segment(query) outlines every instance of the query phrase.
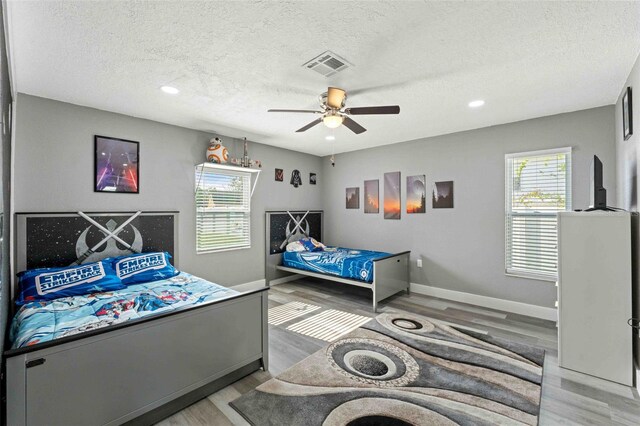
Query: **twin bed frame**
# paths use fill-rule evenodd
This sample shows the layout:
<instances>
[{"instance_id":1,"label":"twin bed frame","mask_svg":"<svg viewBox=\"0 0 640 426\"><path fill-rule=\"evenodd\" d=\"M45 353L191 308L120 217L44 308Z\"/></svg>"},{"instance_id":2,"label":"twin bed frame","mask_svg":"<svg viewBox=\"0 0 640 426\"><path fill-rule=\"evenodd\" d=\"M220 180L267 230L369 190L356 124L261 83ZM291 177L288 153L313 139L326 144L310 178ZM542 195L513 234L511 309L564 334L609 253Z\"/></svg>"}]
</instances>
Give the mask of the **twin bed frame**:
<instances>
[{"instance_id":1,"label":"twin bed frame","mask_svg":"<svg viewBox=\"0 0 640 426\"><path fill-rule=\"evenodd\" d=\"M319 210L297 211L266 211L266 258L265 273L267 286L289 280L296 274L318 278L370 289L372 293L372 311L377 312L379 302L401 291L410 292L409 262L410 258L410 251L405 251L374 260L373 271L373 283L368 283L357 280L316 272L287 267L282 265L282 254L286 248L286 244L304 237L312 237L319 241L323 241L323 211Z\"/></svg>"},{"instance_id":2,"label":"twin bed frame","mask_svg":"<svg viewBox=\"0 0 640 426\"><path fill-rule=\"evenodd\" d=\"M409 251L391 255L374 261L373 284L281 266L281 255L287 243L308 235L322 241L322 211L269 211L266 217L266 287L212 302L110 326L22 348L5 351L7 424L11 426L93 424L111 425L126 424L153 424L260 368L268 370L268 284L291 279L292 274L299 274L366 288L372 291L374 312L380 301L401 291L409 291ZM74 263L87 262L137 251L169 251L177 267L177 212L77 213L20 213L16 215L16 270L69 265ZM15 282L12 289L12 301L17 291Z\"/></svg>"},{"instance_id":3,"label":"twin bed frame","mask_svg":"<svg viewBox=\"0 0 640 426\"><path fill-rule=\"evenodd\" d=\"M268 365L267 287L222 299L206 304L114 325L32 346L5 351L7 424L13 426L32 425L151 424L168 416L262 367L266 372ZM78 213L32 214L16 214L17 237L16 260L18 270L37 267L67 265L78 261L81 256L92 259L111 256L117 251L141 244L142 251L170 251L177 263L177 212L140 212L128 225L122 226L134 213L88 213L97 226Z\"/></svg>"}]
</instances>

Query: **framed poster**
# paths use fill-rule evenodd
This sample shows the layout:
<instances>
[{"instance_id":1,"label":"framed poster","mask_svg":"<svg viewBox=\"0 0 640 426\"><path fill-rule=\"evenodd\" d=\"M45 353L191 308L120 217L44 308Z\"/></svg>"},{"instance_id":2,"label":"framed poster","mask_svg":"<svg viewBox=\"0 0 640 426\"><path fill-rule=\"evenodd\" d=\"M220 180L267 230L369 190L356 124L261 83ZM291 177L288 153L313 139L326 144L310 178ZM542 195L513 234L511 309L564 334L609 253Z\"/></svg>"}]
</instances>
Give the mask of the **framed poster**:
<instances>
[{"instance_id":1,"label":"framed poster","mask_svg":"<svg viewBox=\"0 0 640 426\"><path fill-rule=\"evenodd\" d=\"M432 196L432 208L454 208L454 190L453 181L444 181L442 182L435 182L434 184Z\"/></svg>"},{"instance_id":2,"label":"framed poster","mask_svg":"<svg viewBox=\"0 0 640 426\"><path fill-rule=\"evenodd\" d=\"M399 172L384 173L384 219L392 219L399 220L401 217L401 200L400 202L401 193L400 180L401 176Z\"/></svg>"},{"instance_id":3,"label":"framed poster","mask_svg":"<svg viewBox=\"0 0 640 426\"><path fill-rule=\"evenodd\" d=\"M406 199L406 210L408 214L417 213L425 213L426 209L426 198L425 175L407 176Z\"/></svg>"},{"instance_id":4,"label":"framed poster","mask_svg":"<svg viewBox=\"0 0 640 426\"><path fill-rule=\"evenodd\" d=\"M139 193L139 142L115 138L96 135L94 138L94 192L129 193Z\"/></svg>"},{"instance_id":5,"label":"framed poster","mask_svg":"<svg viewBox=\"0 0 640 426\"><path fill-rule=\"evenodd\" d=\"M622 101L623 126L623 130L624 140L628 140L633 133L632 93L631 87L627 87L624 95Z\"/></svg>"},{"instance_id":6,"label":"framed poster","mask_svg":"<svg viewBox=\"0 0 640 426\"><path fill-rule=\"evenodd\" d=\"M374 180L364 181L364 213L379 213L379 180Z\"/></svg>"},{"instance_id":7,"label":"framed poster","mask_svg":"<svg viewBox=\"0 0 640 426\"><path fill-rule=\"evenodd\" d=\"M346 206L347 209L359 209L359 187L354 187L352 188L346 188L345 194Z\"/></svg>"}]
</instances>

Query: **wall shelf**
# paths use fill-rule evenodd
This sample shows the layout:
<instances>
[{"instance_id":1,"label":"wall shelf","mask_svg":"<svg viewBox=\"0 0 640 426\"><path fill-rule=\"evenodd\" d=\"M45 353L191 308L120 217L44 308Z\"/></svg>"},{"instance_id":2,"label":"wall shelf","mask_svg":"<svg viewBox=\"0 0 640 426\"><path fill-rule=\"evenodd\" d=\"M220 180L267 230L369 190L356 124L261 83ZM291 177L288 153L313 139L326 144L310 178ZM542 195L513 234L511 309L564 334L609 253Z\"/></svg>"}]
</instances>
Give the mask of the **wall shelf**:
<instances>
[{"instance_id":1,"label":"wall shelf","mask_svg":"<svg viewBox=\"0 0 640 426\"><path fill-rule=\"evenodd\" d=\"M243 173L251 175L251 196L252 196L256 186L261 170L262 169L257 169L242 167L231 165L207 162L206 162L195 165L197 171L198 169L201 175L205 169L213 170L217 170L224 174L226 172L239 173Z\"/></svg>"},{"instance_id":2,"label":"wall shelf","mask_svg":"<svg viewBox=\"0 0 640 426\"><path fill-rule=\"evenodd\" d=\"M196 167L203 168L207 168L223 170L235 171L242 172L255 173L259 174L261 171L261 169L256 169L224 164L209 162L205 162L200 164L196 165Z\"/></svg>"}]
</instances>

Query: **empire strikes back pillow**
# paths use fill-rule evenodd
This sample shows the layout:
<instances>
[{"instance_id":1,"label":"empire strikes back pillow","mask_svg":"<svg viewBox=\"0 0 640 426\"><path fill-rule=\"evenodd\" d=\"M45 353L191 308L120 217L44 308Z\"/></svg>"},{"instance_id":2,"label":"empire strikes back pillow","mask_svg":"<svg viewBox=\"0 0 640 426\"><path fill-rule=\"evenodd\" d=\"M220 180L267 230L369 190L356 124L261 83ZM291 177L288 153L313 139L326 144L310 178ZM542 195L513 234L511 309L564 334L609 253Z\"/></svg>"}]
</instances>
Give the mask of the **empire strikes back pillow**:
<instances>
[{"instance_id":1,"label":"empire strikes back pillow","mask_svg":"<svg viewBox=\"0 0 640 426\"><path fill-rule=\"evenodd\" d=\"M104 261L68 267L44 268L32 269L18 273L19 285L19 293L15 303L20 306L33 301L50 300L65 297L117 290L127 288L116 275L110 262Z\"/></svg>"},{"instance_id":2,"label":"empire strikes back pillow","mask_svg":"<svg viewBox=\"0 0 640 426\"><path fill-rule=\"evenodd\" d=\"M154 252L152 253L142 253L110 259L116 274L123 284L128 285L170 278L180 273L170 262L171 255L166 252Z\"/></svg>"}]
</instances>

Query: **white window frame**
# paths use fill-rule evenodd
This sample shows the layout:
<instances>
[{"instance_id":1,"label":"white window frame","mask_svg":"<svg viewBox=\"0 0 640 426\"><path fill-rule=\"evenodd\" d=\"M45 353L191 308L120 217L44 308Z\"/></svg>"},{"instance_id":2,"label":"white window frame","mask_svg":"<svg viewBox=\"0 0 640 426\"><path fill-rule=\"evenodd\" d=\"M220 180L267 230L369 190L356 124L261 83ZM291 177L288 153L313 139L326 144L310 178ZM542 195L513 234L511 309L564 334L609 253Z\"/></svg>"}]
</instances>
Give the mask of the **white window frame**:
<instances>
[{"instance_id":1,"label":"white window frame","mask_svg":"<svg viewBox=\"0 0 640 426\"><path fill-rule=\"evenodd\" d=\"M528 217L553 218L557 229L557 211L571 211L572 207L572 147L564 147L562 148L505 154L505 271L506 275L552 282L557 281L557 259L556 261L556 272L544 272L540 270L517 268L511 267L512 262L511 249L513 242L511 228L513 227L512 218L517 217ZM513 173L512 169L513 161L517 159L531 157L552 155L555 154L562 154L566 155L565 181L565 208L562 210L539 212L541 211L519 212L512 211L513 184L512 179ZM556 250L557 248L557 238L556 240Z\"/></svg>"},{"instance_id":2,"label":"white window frame","mask_svg":"<svg viewBox=\"0 0 640 426\"><path fill-rule=\"evenodd\" d=\"M251 199L259 176L260 170L225 165L213 163L205 163L195 166L195 186L194 190L196 254L206 254L227 251L247 249L251 248ZM243 203L237 207L223 206L219 208L214 208L209 211L203 211L203 206L199 205L198 194L198 190L202 184L207 175L214 176L239 177L249 188L243 187ZM214 217L226 213L240 213L244 214L246 218L244 224L247 230L247 239L240 244L235 245L231 244L223 244L204 247L200 247L199 242L202 235L200 230L203 226L202 222L205 217Z\"/></svg>"}]
</instances>

